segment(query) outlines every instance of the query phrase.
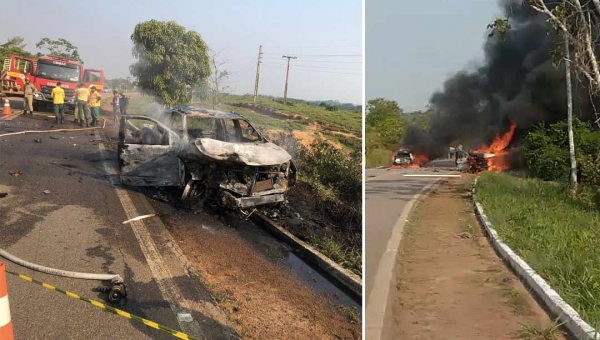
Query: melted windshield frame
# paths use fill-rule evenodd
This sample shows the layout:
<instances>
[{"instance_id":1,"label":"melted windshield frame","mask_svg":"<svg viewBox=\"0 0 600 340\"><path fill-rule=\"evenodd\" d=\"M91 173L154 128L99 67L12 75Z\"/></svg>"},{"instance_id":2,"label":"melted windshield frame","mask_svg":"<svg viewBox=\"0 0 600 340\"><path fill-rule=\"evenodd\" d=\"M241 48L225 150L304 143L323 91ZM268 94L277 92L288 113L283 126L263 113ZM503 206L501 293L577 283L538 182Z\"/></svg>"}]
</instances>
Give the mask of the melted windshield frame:
<instances>
[{"instance_id":1,"label":"melted windshield frame","mask_svg":"<svg viewBox=\"0 0 600 340\"><path fill-rule=\"evenodd\" d=\"M219 117L199 115L189 115L185 117L185 132L190 140L200 138L208 138L218 140L224 142L247 144L245 143L267 143L265 139L260 133L247 119L234 117ZM246 125L245 128L242 124Z\"/></svg>"}]
</instances>

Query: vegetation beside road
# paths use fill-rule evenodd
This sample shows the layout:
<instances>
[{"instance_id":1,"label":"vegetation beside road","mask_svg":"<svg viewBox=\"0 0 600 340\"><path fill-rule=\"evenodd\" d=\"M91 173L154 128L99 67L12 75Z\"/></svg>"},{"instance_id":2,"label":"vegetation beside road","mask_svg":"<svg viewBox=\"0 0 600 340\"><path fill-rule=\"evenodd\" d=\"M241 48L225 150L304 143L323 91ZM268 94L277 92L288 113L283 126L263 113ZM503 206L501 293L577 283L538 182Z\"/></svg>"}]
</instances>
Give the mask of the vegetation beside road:
<instances>
[{"instance_id":1,"label":"vegetation beside road","mask_svg":"<svg viewBox=\"0 0 600 340\"><path fill-rule=\"evenodd\" d=\"M570 170L567 122L563 121L551 125L540 124L527 134L521 146L521 163L531 178L521 178L503 173L482 173L478 182L476 195L502 239L551 285L593 327L600 329L600 250L598 246L600 218L600 133L589 123L574 119L573 126L579 183L577 192L573 195L568 182Z\"/></svg>"},{"instance_id":2,"label":"vegetation beside road","mask_svg":"<svg viewBox=\"0 0 600 340\"><path fill-rule=\"evenodd\" d=\"M291 205L301 211L302 217L310 222L284 226L296 235L342 266L362 277L362 160L360 148L349 153L334 147L329 143L323 140L316 140L308 147L303 145L289 132L279 133L273 141L287 150L290 154L295 155L294 160L299 170L299 177L297 185L291 191Z\"/></svg>"},{"instance_id":3,"label":"vegetation beside road","mask_svg":"<svg viewBox=\"0 0 600 340\"><path fill-rule=\"evenodd\" d=\"M539 179L524 179L501 173L482 173L478 181L476 196L483 206L487 215L503 240L537 272L589 323L596 329L600 328L600 260L600 248L597 243L600 238L600 206L597 199L598 195L596 187L583 187L577 198L571 198L568 182L546 182Z\"/></svg>"},{"instance_id":4,"label":"vegetation beside road","mask_svg":"<svg viewBox=\"0 0 600 340\"><path fill-rule=\"evenodd\" d=\"M288 99L287 104L284 105L281 99L258 96L256 106L253 102L253 96L249 95L235 95L229 94L223 96L223 103L231 106L251 108L254 112L261 112L265 115L275 116L274 118L293 120L302 125L308 125L313 122L318 123L325 131L337 131L351 134L358 137L362 134L362 109L351 110L336 109L328 110L327 105L319 106L310 104L306 102L292 99Z\"/></svg>"},{"instance_id":5,"label":"vegetation beside road","mask_svg":"<svg viewBox=\"0 0 600 340\"><path fill-rule=\"evenodd\" d=\"M429 112L405 112L399 107L397 102L381 98L377 98L368 101L365 125L366 134L365 139L366 146L365 155L367 168L390 165L392 152L399 147L406 131L407 126L412 125L425 129L428 125L429 121Z\"/></svg>"}]
</instances>

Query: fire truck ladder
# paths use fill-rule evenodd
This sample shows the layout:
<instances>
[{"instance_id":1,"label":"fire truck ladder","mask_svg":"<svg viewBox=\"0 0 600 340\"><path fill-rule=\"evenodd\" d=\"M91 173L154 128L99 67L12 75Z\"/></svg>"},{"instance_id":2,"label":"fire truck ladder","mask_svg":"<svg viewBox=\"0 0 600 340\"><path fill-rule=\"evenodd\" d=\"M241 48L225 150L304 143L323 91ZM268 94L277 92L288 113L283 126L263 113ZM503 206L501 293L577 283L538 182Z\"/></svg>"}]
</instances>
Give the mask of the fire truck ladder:
<instances>
[{"instance_id":1,"label":"fire truck ladder","mask_svg":"<svg viewBox=\"0 0 600 340\"><path fill-rule=\"evenodd\" d=\"M2 71L8 71L10 68L10 58L8 58L4 59L4 61Z\"/></svg>"}]
</instances>

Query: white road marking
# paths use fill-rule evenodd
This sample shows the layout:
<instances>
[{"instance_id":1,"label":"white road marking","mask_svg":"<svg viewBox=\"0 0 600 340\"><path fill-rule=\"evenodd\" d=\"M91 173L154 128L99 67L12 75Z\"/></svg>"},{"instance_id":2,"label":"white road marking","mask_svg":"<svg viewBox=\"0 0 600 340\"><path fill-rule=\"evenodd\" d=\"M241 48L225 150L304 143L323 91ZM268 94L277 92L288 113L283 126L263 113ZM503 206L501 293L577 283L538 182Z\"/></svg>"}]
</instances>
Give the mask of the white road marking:
<instances>
[{"instance_id":1,"label":"white road marking","mask_svg":"<svg viewBox=\"0 0 600 340\"><path fill-rule=\"evenodd\" d=\"M432 178L439 177L461 177L461 175L453 174L403 174L403 177L434 177Z\"/></svg>"},{"instance_id":2,"label":"white road marking","mask_svg":"<svg viewBox=\"0 0 600 340\"><path fill-rule=\"evenodd\" d=\"M142 251L163 298L170 304L170 307L176 317L179 313L187 313L191 310L196 309L190 306L190 301L184 299L182 294L172 277L167 267L143 221L132 221L130 224ZM139 215L127 191L115 185L115 190L127 217L131 219ZM181 331L197 337L205 338L200 326L197 321L191 322L183 322L178 320ZM105 147L103 143L98 144L101 153L102 161L105 170L111 177L117 174L115 167L106 163L106 156ZM94 132L96 139L104 140L97 129ZM202 308L198 308L195 310L202 310Z\"/></svg>"}]
</instances>

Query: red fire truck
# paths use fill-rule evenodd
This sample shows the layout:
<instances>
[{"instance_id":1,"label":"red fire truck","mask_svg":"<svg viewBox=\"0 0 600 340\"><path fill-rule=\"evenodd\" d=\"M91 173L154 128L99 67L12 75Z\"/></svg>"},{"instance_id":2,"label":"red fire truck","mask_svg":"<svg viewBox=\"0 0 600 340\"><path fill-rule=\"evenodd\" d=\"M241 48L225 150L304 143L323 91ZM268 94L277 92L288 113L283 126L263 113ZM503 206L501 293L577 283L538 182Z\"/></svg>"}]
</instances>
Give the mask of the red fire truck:
<instances>
[{"instance_id":1,"label":"red fire truck","mask_svg":"<svg viewBox=\"0 0 600 340\"><path fill-rule=\"evenodd\" d=\"M78 83L83 82L86 87L94 86L102 93L104 78L104 74L103 70L95 69L84 69L83 62L79 62L68 58L53 55L43 56L36 59L27 58L21 56L14 55L5 59L3 65L0 77L2 88L6 95L11 96L24 96L24 90L25 79L29 79L32 84L37 88L39 92L35 94L33 102L35 111L52 104L50 93L59 80L65 92L67 109L70 111L74 110L75 103L74 92Z\"/></svg>"}]
</instances>

